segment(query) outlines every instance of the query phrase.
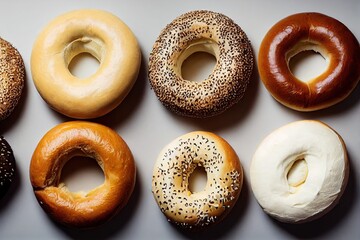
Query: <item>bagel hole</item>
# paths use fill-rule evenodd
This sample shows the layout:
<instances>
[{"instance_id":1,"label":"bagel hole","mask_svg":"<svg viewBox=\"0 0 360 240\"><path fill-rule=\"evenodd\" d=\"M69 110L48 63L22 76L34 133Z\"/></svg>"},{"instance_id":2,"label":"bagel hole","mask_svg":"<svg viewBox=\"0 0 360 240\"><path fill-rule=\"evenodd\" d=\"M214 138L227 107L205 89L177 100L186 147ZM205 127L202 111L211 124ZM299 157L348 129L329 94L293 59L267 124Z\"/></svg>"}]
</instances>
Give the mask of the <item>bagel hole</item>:
<instances>
[{"instance_id":1,"label":"bagel hole","mask_svg":"<svg viewBox=\"0 0 360 240\"><path fill-rule=\"evenodd\" d=\"M181 72L182 78L187 80L196 82L200 82L207 79L210 75L212 73L217 61L215 56L213 54L206 52L201 51L199 52L195 52L186 58L182 64L181 68Z\"/></svg>"},{"instance_id":2,"label":"bagel hole","mask_svg":"<svg viewBox=\"0 0 360 240\"><path fill-rule=\"evenodd\" d=\"M94 74L98 69L100 64L97 58L95 57L90 53L86 52L82 52L73 57L70 62L68 67L71 74L81 79L82 78L86 78Z\"/></svg>"},{"instance_id":3,"label":"bagel hole","mask_svg":"<svg viewBox=\"0 0 360 240\"><path fill-rule=\"evenodd\" d=\"M95 159L89 157L81 156L74 156L73 158L69 159L63 167L61 172L60 183L65 184L69 191L74 192L88 192L93 189L103 184L105 179L103 171Z\"/></svg>"},{"instance_id":4,"label":"bagel hole","mask_svg":"<svg viewBox=\"0 0 360 240\"><path fill-rule=\"evenodd\" d=\"M313 50L306 50L298 53L291 58L289 62L289 66L290 70L294 76L298 79L303 82L309 82L323 73L327 68L328 64L326 60L322 54Z\"/></svg>"},{"instance_id":5,"label":"bagel hole","mask_svg":"<svg viewBox=\"0 0 360 240\"><path fill-rule=\"evenodd\" d=\"M206 186L207 180L207 174L204 167L198 165L190 175L188 180L189 182L189 191L192 193L200 192L204 190Z\"/></svg>"},{"instance_id":6,"label":"bagel hole","mask_svg":"<svg viewBox=\"0 0 360 240\"><path fill-rule=\"evenodd\" d=\"M288 184L292 187L298 187L305 183L308 173L308 168L306 160L303 158L296 160L291 166L287 174L287 178Z\"/></svg>"}]
</instances>

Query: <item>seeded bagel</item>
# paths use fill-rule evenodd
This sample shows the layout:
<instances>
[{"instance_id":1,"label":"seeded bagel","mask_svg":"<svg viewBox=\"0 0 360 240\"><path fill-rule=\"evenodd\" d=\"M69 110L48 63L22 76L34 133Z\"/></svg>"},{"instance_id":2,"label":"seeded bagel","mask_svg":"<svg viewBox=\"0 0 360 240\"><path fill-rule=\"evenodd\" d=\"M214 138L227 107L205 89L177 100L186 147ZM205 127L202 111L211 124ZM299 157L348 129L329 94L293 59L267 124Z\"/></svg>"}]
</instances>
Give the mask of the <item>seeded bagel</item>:
<instances>
[{"instance_id":1,"label":"seeded bagel","mask_svg":"<svg viewBox=\"0 0 360 240\"><path fill-rule=\"evenodd\" d=\"M13 111L17 104L21 96L24 84L25 78L25 69L24 65L23 60L19 52L8 42L0 37L0 120L7 118Z\"/></svg>"},{"instance_id":2,"label":"seeded bagel","mask_svg":"<svg viewBox=\"0 0 360 240\"><path fill-rule=\"evenodd\" d=\"M243 97L252 73L254 58L252 49L249 41L244 31L230 18L222 14L203 10L199 10L186 13L180 16L173 21L162 30L153 47L149 61L149 78L151 86L159 100L169 109L177 114L191 117L202 118L218 115L235 104ZM195 82L190 80L184 79L181 73L181 68L182 64L189 56L196 52L206 52L215 56L217 61L213 71L208 78L200 82Z\"/></svg>"},{"instance_id":3,"label":"seeded bagel","mask_svg":"<svg viewBox=\"0 0 360 240\"><path fill-rule=\"evenodd\" d=\"M11 185L14 181L15 175L15 160L12 149L8 142L7 142L3 136L0 136L0 199L2 199L8 191Z\"/></svg>"}]
</instances>

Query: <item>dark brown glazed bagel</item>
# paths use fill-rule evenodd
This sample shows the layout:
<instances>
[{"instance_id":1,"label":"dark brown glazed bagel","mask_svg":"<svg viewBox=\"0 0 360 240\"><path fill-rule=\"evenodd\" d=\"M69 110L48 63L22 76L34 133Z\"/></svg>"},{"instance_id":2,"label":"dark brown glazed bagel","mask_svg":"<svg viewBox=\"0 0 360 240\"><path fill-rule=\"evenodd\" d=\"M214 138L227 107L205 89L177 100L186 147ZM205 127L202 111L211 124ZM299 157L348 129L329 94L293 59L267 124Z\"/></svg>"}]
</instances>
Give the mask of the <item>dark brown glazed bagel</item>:
<instances>
[{"instance_id":1,"label":"dark brown glazed bagel","mask_svg":"<svg viewBox=\"0 0 360 240\"><path fill-rule=\"evenodd\" d=\"M267 89L275 99L284 105L290 108L301 111L312 111L322 109L333 105L343 100L351 93L358 83L360 76L360 50L359 43L350 30L343 24L339 21L323 14L310 12L311 13L300 13L289 16L276 23L266 34L260 46L258 61L258 66L261 79ZM300 52L307 50L313 50L320 53L328 62L328 67L322 74L307 82L300 81L291 72L289 68L289 62L291 58Z\"/></svg>"}]
</instances>

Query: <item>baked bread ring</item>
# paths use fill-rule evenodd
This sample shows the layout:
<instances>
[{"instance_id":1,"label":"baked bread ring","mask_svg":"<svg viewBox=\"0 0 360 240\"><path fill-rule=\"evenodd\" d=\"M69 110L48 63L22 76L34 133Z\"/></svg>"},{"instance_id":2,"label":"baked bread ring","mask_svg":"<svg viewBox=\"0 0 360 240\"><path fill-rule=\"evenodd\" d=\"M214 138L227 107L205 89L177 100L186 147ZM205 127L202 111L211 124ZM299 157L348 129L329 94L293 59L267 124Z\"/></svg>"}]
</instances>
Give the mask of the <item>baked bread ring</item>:
<instances>
[{"instance_id":1,"label":"baked bread ring","mask_svg":"<svg viewBox=\"0 0 360 240\"><path fill-rule=\"evenodd\" d=\"M37 38L34 44L31 56L31 68L33 80L40 95L53 109L67 116L80 119L96 118L106 114L118 106L130 91L138 75L140 64L141 56L138 44L134 35L127 25L115 16L107 12L98 10L75 10L57 17L47 25ZM91 76L81 79L71 74L68 67L72 59L81 53L88 53L95 57L100 63L98 70Z\"/></svg>"},{"instance_id":2,"label":"baked bread ring","mask_svg":"<svg viewBox=\"0 0 360 240\"><path fill-rule=\"evenodd\" d=\"M15 179L16 169L15 162L15 158L11 147L8 142L7 142L3 136L0 136L0 200L4 197L9 190Z\"/></svg>"},{"instance_id":3,"label":"baked bread ring","mask_svg":"<svg viewBox=\"0 0 360 240\"><path fill-rule=\"evenodd\" d=\"M17 105L21 96L24 85L25 79L25 68L22 57L18 51L8 42L0 37L0 120L7 118L13 111Z\"/></svg>"},{"instance_id":4,"label":"baked bread ring","mask_svg":"<svg viewBox=\"0 0 360 240\"><path fill-rule=\"evenodd\" d=\"M352 91L358 83L360 76L360 48L359 43L355 37L347 27L337 20L328 16L318 13L300 13L289 16L276 23L268 32L261 43L258 60L258 66L261 79L267 89L275 99L287 107L300 111L312 111L322 109L333 105L345 99ZM320 75L309 81L304 82L296 78L291 72L289 68L289 62L291 58L300 52L307 50L312 50L321 54L328 63L327 69Z\"/></svg>"},{"instance_id":5,"label":"baked bread ring","mask_svg":"<svg viewBox=\"0 0 360 240\"><path fill-rule=\"evenodd\" d=\"M33 154L30 165L30 178L34 191L36 197L42 208L56 221L60 223L71 227L86 228L97 226L107 221L126 205L134 189L136 172L135 164L130 150L125 142L116 132L109 128L100 124L81 121L74 121L60 124L47 132L39 142ZM86 156L95 159L104 172L105 180L103 184L87 192L70 192L64 184L60 182L60 177L62 168L66 162L76 156Z\"/></svg>"},{"instance_id":6,"label":"baked bread ring","mask_svg":"<svg viewBox=\"0 0 360 240\"><path fill-rule=\"evenodd\" d=\"M251 162L250 173L251 186L254 194L258 202L266 213L280 221L291 223L298 223L307 222L319 218L332 209L337 203L344 191L348 181L349 167L346 148L345 144L340 135L328 126L319 121L309 120L303 120L288 124L274 131L264 139L258 147Z\"/></svg>"},{"instance_id":7,"label":"baked bread ring","mask_svg":"<svg viewBox=\"0 0 360 240\"><path fill-rule=\"evenodd\" d=\"M241 191L243 180L243 173L240 161L237 155L230 145L222 138L210 132L196 131L185 134L177 138L163 148L158 157L153 170L152 188L152 192L159 207L169 221L181 227L188 229L199 229L217 223L227 215L236 202ZM189 189L189 177L197 166L203 166L207 174L207 183L203 191L192 193Z\"/></svg>"},{"instance_id":8,"label":"baked bread ring","mask_svg":"<svg viewBox=\"0 0 360 240\"><path fill-rule=\"evenodd\" d=\"M180 115L199 118L209 117L217 115L229 108L239 101L243 96L252 73L254 62L252 47L246 35L242 29L228 17L222 14L209 11L194 11L183 14L174 20L162 30L153 47L149 61L149 78L151 86L159 100L170 110ZM210 76L205 80L198 82L183 79L181 71L182 64L189 56L196 52L206 52L215 56L217 62Z\"/></svg>"}]
</instances>

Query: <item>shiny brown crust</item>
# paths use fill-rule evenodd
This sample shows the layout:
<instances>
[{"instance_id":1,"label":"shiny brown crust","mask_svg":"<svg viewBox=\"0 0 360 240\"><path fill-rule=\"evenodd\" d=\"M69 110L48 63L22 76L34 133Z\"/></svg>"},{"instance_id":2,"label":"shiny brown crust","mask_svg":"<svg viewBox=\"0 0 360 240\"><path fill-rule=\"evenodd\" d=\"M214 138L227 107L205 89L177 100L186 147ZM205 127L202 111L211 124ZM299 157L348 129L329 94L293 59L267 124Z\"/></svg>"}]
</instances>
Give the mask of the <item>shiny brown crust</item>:
<instances>
[{"instance_id":1,"label":"shiny brown crust","mask_svg":"<svg viewBox=\"0 0 360 240\"><path fill-rule=\"evenodd\" d=\"M30 178L34 191L35 195L41 206L53 219L62 224L72 227L85 228L94 227L107 221L126 205L131 195L135 185L136 169L133 157L127 145L121 137L114 131L109 128L99 124L81 121L61 123L45 134L38 144L33 154L30 165ZM65 163L74 156L86 156L95 159L104 172L105 180L103 184L86 193L80 193L70 192L60 181L61 170Z\"/></svg>"},{"instance_id":2,"label":"shiny brown crust","mask_svg":"<svg viewBox=\"0 0 360 240\"><path fill-rule=\"evenodd\" d=\"M301 111L312 111L322 109L333 105L345 99L352 91L356 86L360 78L360 50L359 43L355 37L347 27L337 20L328 16L318 13L300 13L289 16L276 23L268 32L262 41L259 52L258 65L260 76L265 86L275 99L284 105L290 108ZM301 81L294 76L289 69L288 64L291 52L302 44L308 45L310 49L315 51L319 50L323 56L329 58L330 62L326 71L314 79L306 83Z\"/></svg>"},{"instance_id":3,"label":"shiny brown crust","mask_svg":"<svg viewBox=\"0 0 360 240\"><path fill-rule=\"evenodd\" d=\"M25 79L25 69L24 65L23 60L20 54L10 43L0 37L0 120L7 118L13 111L17 104L21 96L24 85Z\"/></svg>"},{"instance_id":4,"label":"shiny brown crust","mask_svg":"<svg viewBox=\"0 0 360 240\"><path fill-rule=\"evenodd\" d=\"M245 33L233 20L222 14L210 11L201 10L186 13L176 18L162 30L153 47L149 61L149 79L151 86L159 100L170 110L177 114L190 117L201 118L209 117L217 115L223 112L235 104L243 97L253 71L254 59L252 48L250 42ZM194 52L207 52L215 56L217 62L213 71L206 80L199 82L183 79L181 72L182 58L192 48Z\"/></svg>"}]
</instances>

